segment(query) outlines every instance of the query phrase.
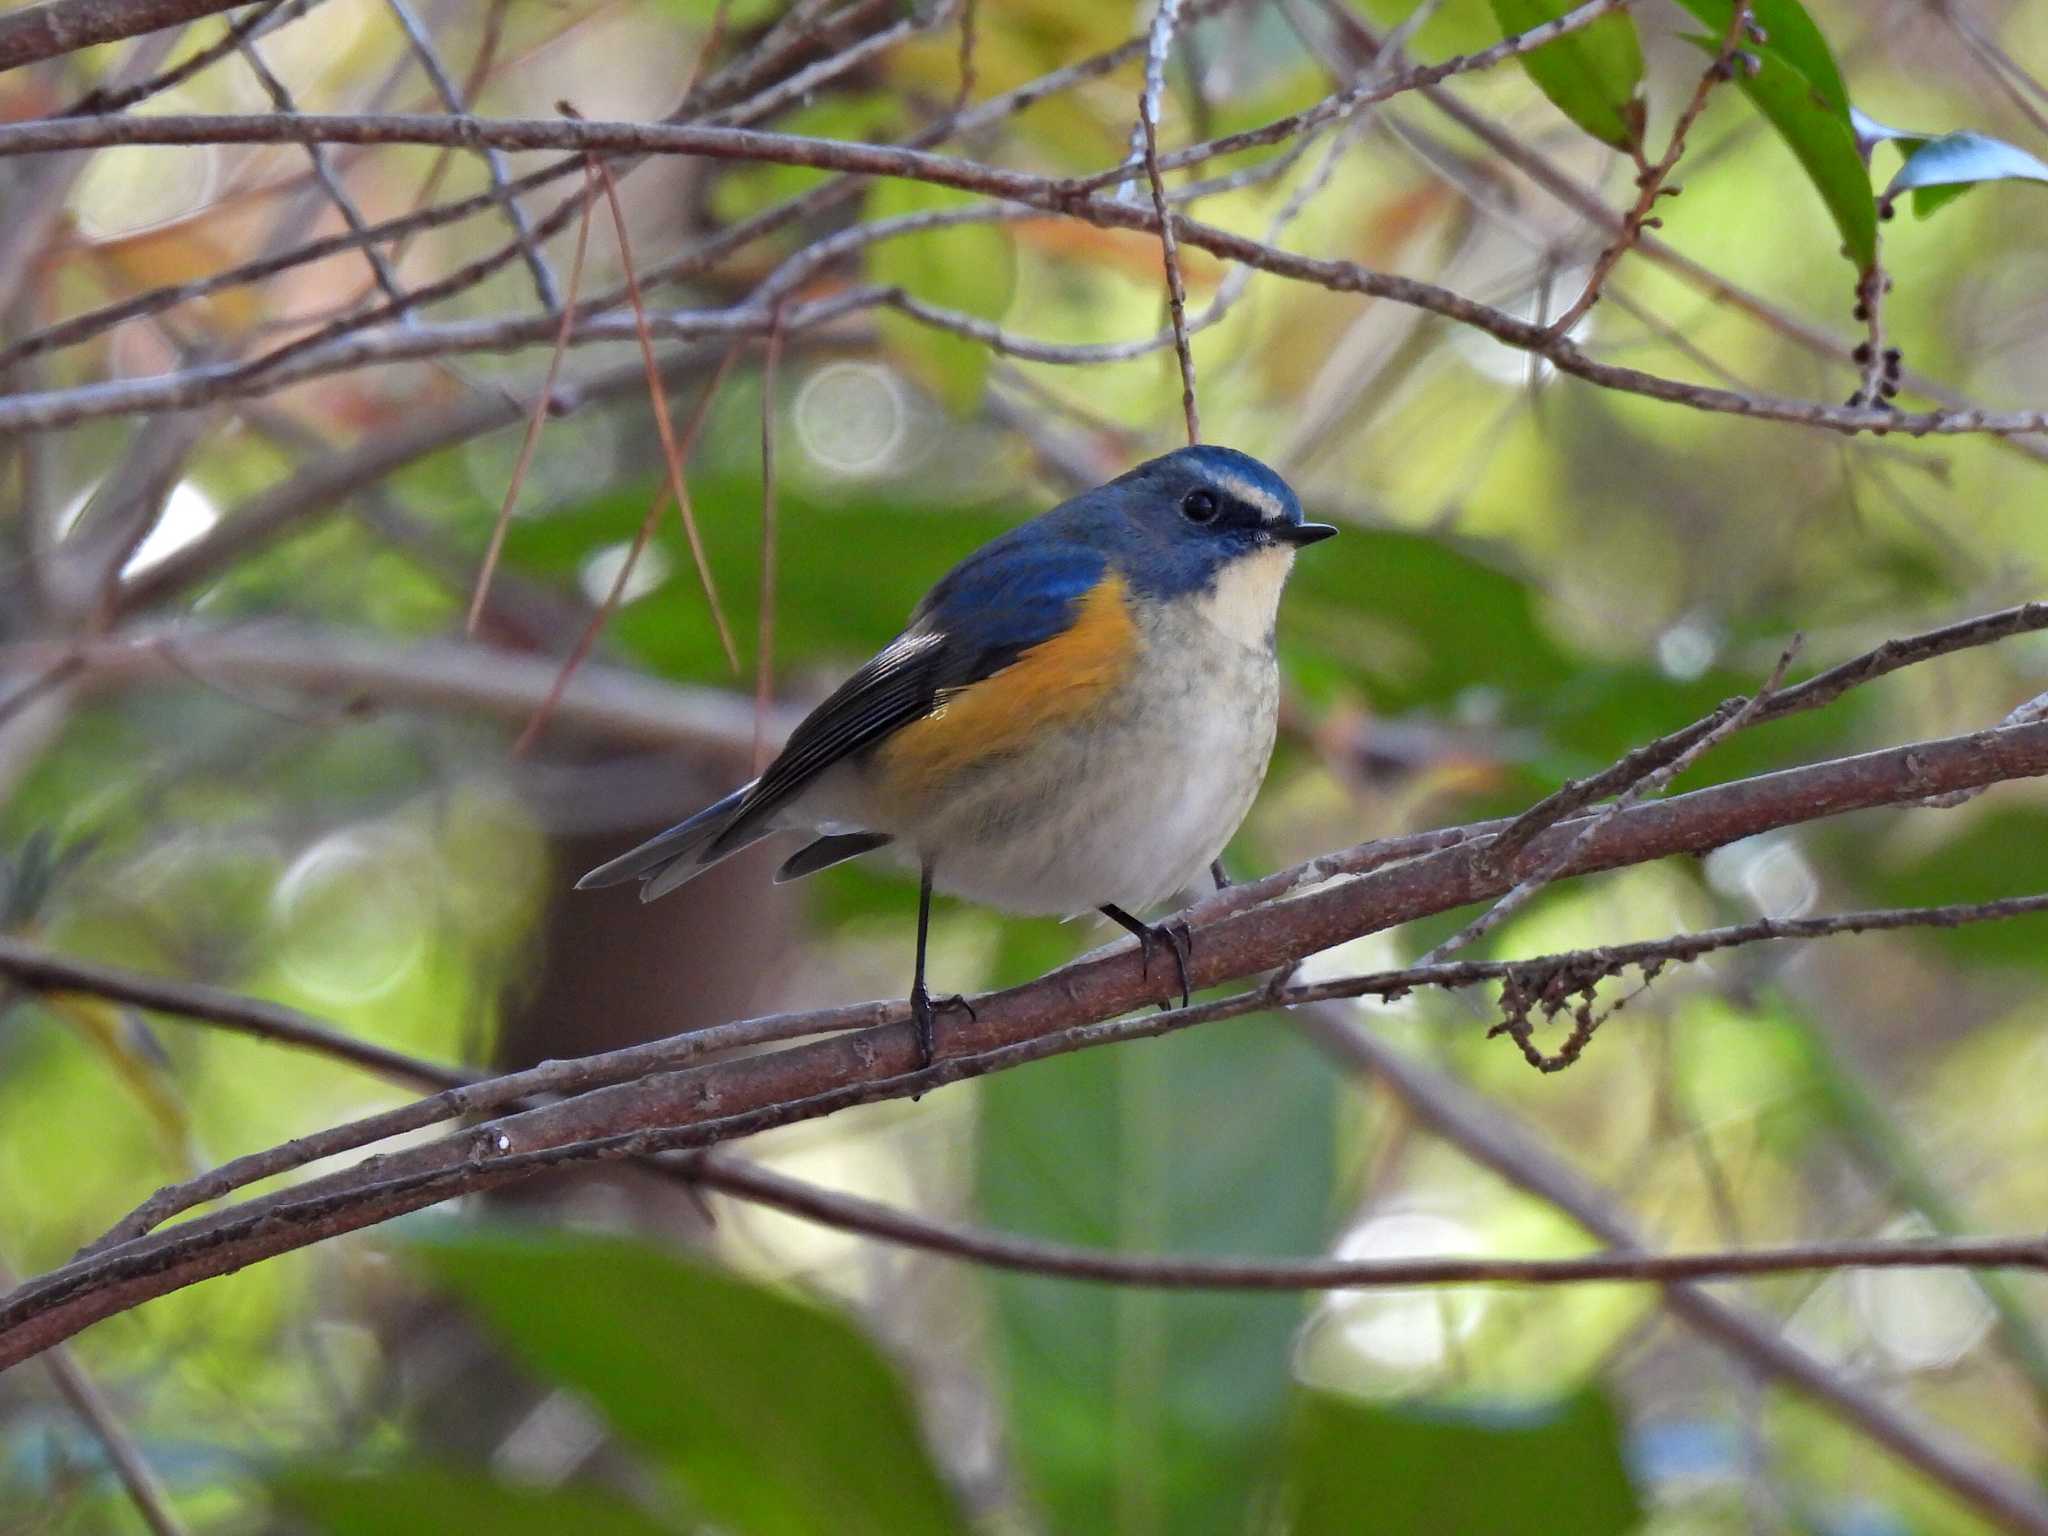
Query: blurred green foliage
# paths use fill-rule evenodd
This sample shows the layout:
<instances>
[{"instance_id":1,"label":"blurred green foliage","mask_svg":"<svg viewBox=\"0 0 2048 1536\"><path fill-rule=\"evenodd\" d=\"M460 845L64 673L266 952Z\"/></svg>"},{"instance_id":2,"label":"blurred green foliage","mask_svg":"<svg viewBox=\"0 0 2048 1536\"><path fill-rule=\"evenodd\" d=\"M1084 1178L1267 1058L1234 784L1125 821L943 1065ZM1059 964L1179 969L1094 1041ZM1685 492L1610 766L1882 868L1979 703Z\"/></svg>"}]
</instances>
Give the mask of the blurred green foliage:
<instances>
[{"instance_id":1,"label":"blurred green foliage","mask_svg":"<svg viewBox=\"0 0 2048 1536\"><path fill-rule=\"evenodd\" d=\"M1433 1536L1439 1532L1534 1530L1539 1519L1587 1536L1635 1531L1643 1513L1624 1458L1620 1423L1611 1403L1588 1391L1540 1411L1453 1412L1392 1409L1313 1393L1305 1395L1297 1416L1290 1455L1290 1529L1304 1536L1333 1536L1359 1530L1362 1516L1383 1536Z\"/></svg>"},{"instance_id":2,"label":"blurred green foliage","mask_svg":"<svg viewBox=\"0 0 2048 1536\"><path fill-rule=\"evenodd\" d=\"M111 1318L75 1342L195 1531L982 1532L1980 1532L1984 1523L1824 1413L1668 1327L1646 1287L1163 1295L963 1268L714 1203L710 1227L623 1176L549 1187L530 1225L427 1226L324 1245ZM2038 595L2048 547L2031 444L1846 440L1598 392L1412 311L1260 278L1194 345L1207 433L1275 461L1344 536L1303 556L1281 616L1289 717L1266 792L1229 858L1247 874L1370 837L1510 810L1755 686L1800 631L1799 674L1925 624ZM457 696L401 708L344 679L248 681L193 667L175 680L77 692L41 738L0 730L0 903L10 931L76 953L272 996L419 1055L488 1064L609 1044L618 968L646 965L635 1027L697 1022L716 949L743 948L752 1011L901 991L915 888L884 866L836 869L783 900L761 880L631 913L632 949L595 949L565 888L586 861L744 772L743 753L679 752L621 790L617 744L558 722L524 763L504 756L523 715ZM2039 1226L2048 945L2019 923L1744 951L1601 992L1622 1007L1572 1072L1539 1079L1496 1039L1483 993L1358 1006L1359 1021L1492 1099L1672 1247ZM1858 371L1795 344L1799 325L1854 341L1852 275L1879 253L1897 283L1884 318L1911 366L1995 407L2044 398L2047 266L2034 187L1995 186L1927 222L1880 223L1863 118L1924 125L1883 152L1909 167L1953 130L2033 159L2039 112L1984 87L1985 58L1937 7L1758 0L1755 61L1707 103L1658 236L1741 293L1719 301L1637 252L1576 336L1595 355L1789 397L1841 399ZM1581 1253L1586 1233L1420 1129L1389 1095L1336 1073L1284 1021L1259 1017L1053 1061L749 1142L750 1157L937 1216L1115 1250L1247 1254ZM759 370L748 359L719 392L690 475L697 520L735 633L768 636L777 693L810 701L883 642L949 564L1071 487L1063 462L1111 472L1176 440L1178 380L1168 352L1082 369L1019 361L891 315L783 359L773 607L763 625ZM161 1182L393 1101L397 1091L323 1062L95 1003L1 996L0 1249L19 1271L57 1265ZM1872 815L1548 892L1484 946L1517 956L1772 915L2017 894L2040 887L2048 801L2013 785L1955 810ZM298 526L148 616L228 629L274 620L406 647L453 639L517 449L514 430L440 451L390 477L375 503ZM1283 243L1440 281L1539 319L1569 304L1598 245L1494 147L1410 97L1388 103ZM1783 1277L1738 1292L1830 1365L2030 1475L2048 1467L2048 1278L1902 1274ZM1627 207L1637 97L1650 158L1732 16L1727 0L1641 5L1452 91L1521 146ZM1145 337L1163 320L1156 244L1040 219L933 229L874 246L846 273L1056 343ZM660 484L644 398L549 422L506 542L502 582L586 616ZM510 9L484 112L655 116L719 8L693 0ZM2030 640L1937 663L1724 744L1680 788L1987 724L2048 683L2048 646ZM139 1531L98 1447L29 1368L0 1381L0 1532ZM1166 143L1252 126L1320 98L1331 82L1278 6L1203 22L1171 69ZM740 695L671 510L592 665ZM766 124L827 137L901 138L954 99L961 52L950 30L914 40ZM723 162L706 171L647 165L624 184L641 263L816 184L819 172ZM278 399L297 426L343 443L540 366L533 355L321 380ZM1131 15L1089 0L979 5L972 101L1124 40ZM244 235L225 213L99 241L41 278L53 314L189 275ZM964 148L993 162L1086 173L1124 155L1139 75L1132 65ZM941 905L934 940L947 991L1025 980L1108 935ZM276 39L307 99L356 100L398 41L334 0ZM189 485L227 513L296 464L256 424L209 438ZM1569 10L1548 0L1445 0L1406 43L1435 60ZM781 232L740 254L747 279L848 222L951 207L952 196L884 181L821 226ZM1391 964L1450 932L1458 913L1314 958L1310 976ZM103 472L124 439L100 426L54 442L44 470L67 496ZM1282 177L1205 200L1197 215L1259 233L1317 156ZM2048 14L2014 5L1978 22L2013 59L2048 59ZM415 195L426 155L358 173L392 207ZM421 237L415 259L454 265L486 238L470 225ZM513 274L448 308L484 317L532 300ZM725 273L658 291L662 307L731 303ZM134 364L111 345L49 364L111 378ZM489 640L558 660L577 625ZM362 278L352 266L291 301L340 302ZM779 9L749 0L726 13L744 43ZM1377 29L1412 16L1412 0L1354 0ZM2009 179L2018 160L1979 144L1964 169ZM186 105L233 107L232 87L204 72ZM588 290L619 275L601 220ZM1195 309L1224 274L1189 255ZM457 157L444 190L475 191L482 169Z\"/></svg>"}]
</instances>

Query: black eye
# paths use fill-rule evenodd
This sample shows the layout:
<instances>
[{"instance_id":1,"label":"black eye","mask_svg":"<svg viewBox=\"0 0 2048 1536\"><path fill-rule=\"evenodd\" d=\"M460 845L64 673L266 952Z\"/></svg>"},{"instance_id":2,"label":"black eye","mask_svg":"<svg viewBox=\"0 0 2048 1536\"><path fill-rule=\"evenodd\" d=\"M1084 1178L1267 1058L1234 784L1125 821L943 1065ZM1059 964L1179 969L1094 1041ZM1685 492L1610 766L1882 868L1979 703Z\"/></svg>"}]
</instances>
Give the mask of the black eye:
<instances>
[{"instance_id":1,"label":"black eye","mask_svg":"<svg viewBox=\"0 0 2048 1536\"><path fill-rule=\"evenodd\" d=\"M1191 523L1208 524L1217 517L1219 510L1218 500L1212 492L1204 489L1199 489L1188 492L1181 504L1181 512Z\"/></svg>"}]
</instances>

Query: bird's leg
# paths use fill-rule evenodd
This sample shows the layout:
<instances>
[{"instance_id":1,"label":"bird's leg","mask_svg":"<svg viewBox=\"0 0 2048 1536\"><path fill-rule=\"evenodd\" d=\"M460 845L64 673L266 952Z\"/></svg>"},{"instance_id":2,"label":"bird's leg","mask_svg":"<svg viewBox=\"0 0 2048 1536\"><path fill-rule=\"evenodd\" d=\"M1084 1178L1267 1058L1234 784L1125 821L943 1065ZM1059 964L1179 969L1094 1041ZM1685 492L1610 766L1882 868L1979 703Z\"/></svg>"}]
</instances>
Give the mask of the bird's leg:
<instances>
[{"instance_id":1,"label":"bird's leg","mask_svg":"<svg viewBox=\"0 0 2048 1536\"><path fill-rule=\"evenodd\" d=\"M935 1008L963 1008L971 1019L979 1018L971 1004L959 993L934 999L926 988L925 979L929 920L933 891L933 867L929 861L922 865L914 979L909 1000L916 1032L920 1069L930 1067L935 1057Z\"/></svg>"},{"instance_id":2,"label":"bird's leg","mask_svg":"<svg viewBox=\"0 0 2048 1536\"><path fill-rule=\"evenodd\" d=\"M1103 904L1098 911L1139 939L1142 971L1149 979L1149 966L1154 945L1163 942L1173 955L1182 995L1182 1007L1187 1006L1191 998L1189 966L1191 955L1191 935L1186 923L1176 920L1158 925L1147 924L1113 904ZM1161 1002L1162 1009L1169 1005Z\"/></svg>"}]
</instances>

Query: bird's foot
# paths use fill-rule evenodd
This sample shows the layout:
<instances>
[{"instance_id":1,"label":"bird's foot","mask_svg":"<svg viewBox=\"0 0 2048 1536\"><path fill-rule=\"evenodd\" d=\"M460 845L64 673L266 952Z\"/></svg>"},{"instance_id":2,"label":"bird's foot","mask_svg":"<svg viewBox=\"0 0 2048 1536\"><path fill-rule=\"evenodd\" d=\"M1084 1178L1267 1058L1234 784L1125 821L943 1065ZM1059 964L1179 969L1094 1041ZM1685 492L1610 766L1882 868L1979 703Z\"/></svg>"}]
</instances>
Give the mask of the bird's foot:
<instances>
[{"instance_id":1,"label":"bird's foot","mask_svg":"<svg viewBox=\"0 0 2048 1536\"><path fill-rule=\"evenodd\" d=\"M955 994L933 997L920 981L914 986L909 1000L915 1029L920 1070L930 1067L936 1057L935 1018L939 1010L963 1009L972 1021L979 1018L977 1012L962 994Z\"/></svg>"},{"instance_id":2,"label":"bird's foot","mask_svg":"<svg viewBox=\"0 0 2048 1536\"><path fill-rule=\"evenodd\" d=\"M1186 922L1176 919L1161 924L1145 926L1138 934L1141 953L1141 970L1148 978L1154 945L1164 943L1173 957L1183 1007L1188 1006L1191 998L1190 978L1191 932ZM1170 997L1160 1002L1160 1011L1167 1011L1170 1006Z\"/></svg>"}]
</instances>

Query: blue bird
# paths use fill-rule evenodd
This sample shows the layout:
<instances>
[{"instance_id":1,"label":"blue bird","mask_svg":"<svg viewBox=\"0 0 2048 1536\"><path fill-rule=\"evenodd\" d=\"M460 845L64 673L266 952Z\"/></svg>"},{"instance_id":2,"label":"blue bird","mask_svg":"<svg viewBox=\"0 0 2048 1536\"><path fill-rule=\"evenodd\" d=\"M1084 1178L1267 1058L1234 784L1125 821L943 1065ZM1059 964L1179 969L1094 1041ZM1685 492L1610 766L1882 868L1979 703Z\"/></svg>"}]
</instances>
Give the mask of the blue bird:
<instances>
[{"instance_id":1,"label":"blue bird","mask_svg":"<svg viewBox=\"0 0 2048 1536\"><path fill-rule=\"evenodd\" d=\"M1279 690L1273 636L1278 601L1296 551L1338 531L1305 519L1297 497L1274 471L1236 450L1198 445L1150 461L1027 522L969 556L930 591L897 637L816 708L761 776L668 831L582 877L579 889L640 880L642 900L653 900L773 832L802 829L815 837L776 871L778 883L887 847L921 873L915 977L910 998L922 1061L933 1060L935 1003L925 986L926 941L934 889L1015 913L1068 916L1095 909L1138 937L1148 969L1155 944L1170 946L1187 1002L1188 931L1134 917L1185 890L1214 862L1247 813L1266 772L1275 736Z\"/></svg>"}]
</instances>

